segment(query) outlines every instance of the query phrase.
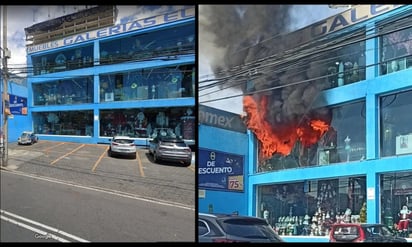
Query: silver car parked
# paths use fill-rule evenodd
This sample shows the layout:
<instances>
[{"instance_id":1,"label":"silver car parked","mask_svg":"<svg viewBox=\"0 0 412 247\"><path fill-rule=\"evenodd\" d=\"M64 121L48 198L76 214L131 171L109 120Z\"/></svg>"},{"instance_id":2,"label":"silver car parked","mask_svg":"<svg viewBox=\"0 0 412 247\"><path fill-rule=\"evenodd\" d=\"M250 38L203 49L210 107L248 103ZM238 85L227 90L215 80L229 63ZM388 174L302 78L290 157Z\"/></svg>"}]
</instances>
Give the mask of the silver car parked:
<instances>
[{"instance_id":1,"label":"silver car parked","mask_svg":"<svg viewBox=\"0 0 412 247\"><path fill-rule=\"evenodd\" d=\"M116 156L114 155L123 156L127 156L131 157L135 159L136 158L136 154L137 148L136 150L136 145L133 138L126 136L114 136L110 141L110 147L108 151L108 155L111 156Z\"/></svg>"},{"instance_id":2,"label":"silver car parked","mask_svg":"<svg viewBox=\"0 0 412 247\"><path fill-rule=\"evenodd\" d=\"M192 152L189 146L182 139L174 137L166 136L158 136L149 142L149 152L153 157L154 162L158 162L161 160L167 161L178 162L182 163L187 166L191 165L192 157Z\"/></svg>"}]
</instances>

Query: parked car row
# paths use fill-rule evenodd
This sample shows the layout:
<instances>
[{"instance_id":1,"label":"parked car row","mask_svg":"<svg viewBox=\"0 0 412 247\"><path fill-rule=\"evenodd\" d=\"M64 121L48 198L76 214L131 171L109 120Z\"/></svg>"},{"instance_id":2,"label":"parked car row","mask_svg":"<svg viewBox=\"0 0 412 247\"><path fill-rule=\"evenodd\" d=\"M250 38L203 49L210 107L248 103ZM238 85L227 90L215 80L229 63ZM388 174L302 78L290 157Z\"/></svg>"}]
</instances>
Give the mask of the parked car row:
<instances>
[{"instance_id":1,"label":"parked car row","mask_svg":"<svg viewBox=\"0 0 412 247\"><path fill-rule=\"evenodd\" d=\"M184 141L184 140L176 137L166 136L158 136L149 141L148 153L152 155L154 163L160 162L161 160L181 163L187 166L191 165L192 157L192 150ZM129 157L135 159L137 148L134 139L128 136L115 136L109 139L110 143L110 146L108 150L108 156L112 157L115 156ZM31 131L23 131L21 135L18 139L18 145L33 144L39 141L38 136Z\"/></svg>"},{"instance_id":2,"label":"parked car row","mask_svg":"<svg viewBox=\"0 0 412 247\"><path fill-rule=\"evenodd\" d=\"M394 232L385 225L377 223L376 224L360 223L337 223L331 226L329 237L329 242L335 243L366 242L393 242L404 243L408 241L405 238L397 236L395 232Z\"/></svg>"},{"instance_id":3,"label":"parked car row","mask_svg":"<svg viewBox=\"0 0 412 247\"><path fill-rule=\"evenodd\" d=\"M279 235L265 219L252 216L243 216L236 214L202 213L198 213L198 242L212 242L216 243L243 242L285 242L283 238ZM406 238L398 236L396 232L393 231L384 224L376 223L336 223L331 226L329 234L329 243L360 243L364 242L399 243L407 243Z\"/></svg>"},{"instance_id":4,"label":"parked car row","mask_svg":"<svg viewBox=\"0 0 412 247\"><path fill-rule=\"evenodd\" d=\"M192 151L190 147L184 142L184 140L176 137L166 136L158 136L153 139L149 141L149 145L148 150L149 154L153 157L153 161L157 163L161 161L165 161L181 163L187 166L191 165L192 157ZM110 139L110 146L108 150L108 156L125 156L130 157L136 159L136 145L133 138L126 136L116 136Z\"/></svg>"}]
</instances>

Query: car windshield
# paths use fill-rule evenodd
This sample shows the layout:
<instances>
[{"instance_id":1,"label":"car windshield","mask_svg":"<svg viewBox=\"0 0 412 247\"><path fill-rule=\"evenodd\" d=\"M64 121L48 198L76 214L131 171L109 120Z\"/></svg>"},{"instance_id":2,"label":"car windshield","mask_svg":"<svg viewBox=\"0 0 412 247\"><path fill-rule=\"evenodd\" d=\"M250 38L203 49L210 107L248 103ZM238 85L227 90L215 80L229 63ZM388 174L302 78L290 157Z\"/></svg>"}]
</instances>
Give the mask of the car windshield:
<instances>
[{"instance_id":1,"label":"car windshield","mask_svg":"<svg viewBox=\"0 0 412 247\"><path fill-rule=\"evenodd\" d=\"M168 146L172 146L185 147L186 145L184 141L167 140L166 140L161 140L161 143L164 145Z\"/></svg>"},{"instance_id":2,"label":"car windshield","mask_svg":"<svg viewBox=\"0 0 412 247\"><path fill-rule=\"evenodd\" d=\"M392 236L393 235L391 231L387 227L383 226L369 226L371 227L367 227L367 231L371 233L372 233L372 235L390 236Z\"/></svg>"},{"instance_id":3,"label":"car windshield","mask_svg":"<svg viewBox=\"0 0 412 247\"><path fill-rule=\"evenodd\" d=\"M238 218L240 219L228 219L220 221L220 224L227 234L240 237L247 238L275 239L279 239L276 234L266 222L260 220L252 219Z\"/></svg>"},{"instance_id":4,"label":"car windshield","mask_svg":"<svg viewBox=\"0 0 412 247\"><path fill-rule=\"evenodd\" d=\"M21 135L23 138L27 138L30 137L30 134L28 133L24 133Z\"/></svg>"}]
</instances>

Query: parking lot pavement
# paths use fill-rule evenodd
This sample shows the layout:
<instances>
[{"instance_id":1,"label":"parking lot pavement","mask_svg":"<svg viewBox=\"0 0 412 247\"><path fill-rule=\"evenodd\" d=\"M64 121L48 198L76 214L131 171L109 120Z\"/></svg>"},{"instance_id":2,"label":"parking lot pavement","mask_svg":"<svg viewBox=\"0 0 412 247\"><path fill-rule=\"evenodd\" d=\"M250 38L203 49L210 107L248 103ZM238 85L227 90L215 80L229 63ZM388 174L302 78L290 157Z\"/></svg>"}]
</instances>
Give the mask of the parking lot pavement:
<instances>
[{"instance_id":1,"label":"parking lot pavement","mask_svg":"<svg viewBox=\"0 0 412 247\"><path fill-rule=\"evenodd\" d=\"M64 142L56 142L41 140L33 145L17 145L17 143L10 143L8 147L8 166L2 169L57 179L78 184L127 193L149 198L181 204L195 208L195 156L193 154L192 163L189 167L178 164L161 163L153 163L147 149L142 148L137 150L136 160L125 157L109 157L107 154L108 144L87 144Z\"/></svg>"}]
</instances>

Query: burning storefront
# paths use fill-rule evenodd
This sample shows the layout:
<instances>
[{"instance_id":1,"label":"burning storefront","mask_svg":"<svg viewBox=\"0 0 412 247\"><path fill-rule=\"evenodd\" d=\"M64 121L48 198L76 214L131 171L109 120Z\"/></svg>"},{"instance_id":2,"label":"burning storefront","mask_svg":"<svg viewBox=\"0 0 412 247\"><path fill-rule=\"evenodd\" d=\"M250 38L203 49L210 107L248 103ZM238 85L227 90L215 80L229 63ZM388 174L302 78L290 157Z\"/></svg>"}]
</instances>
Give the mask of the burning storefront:
<instances>
[{"instance_id":1,"label":"burning storefront","mask_svg":"<svg viewBox=\"0 0 412 247\"><path fill-rule=\"evenodd\" d=\"M406 79L411 72L408 68L412 67L412 53L402 47L408 46L412 30L406 23L411 17L410 7L395 5L361 5L297 31L289 33L293 20L289 14L294 7L289 5L253 6L202 6L200 12L206 20L199 27L213 37L213 45L218 46L219 54L209 60L218 88L238 88L243 94L243 111L242 118L252 138L245 153L252 157L247 160L245 174L251 174L245 181L246 186L245 194L249 203L243 210L249 214L263 217L263 209L268 210L271 224L285 236L298 235L327 236L328 225L348 217L350 222L384 222L379 212L383 202L379 200L379 193L388 193L388 185L374 186L391 175L401 180L410 176L412 169L404 166L412 163L411 151L406 153L395 151L396 140L412 132L410 125L411 117L403 114L412 103L406 99L412 95L412 83ZM397 205L403 203L409 195L396 196ZM392 61L399 65L394 71L386 69ZM398 52L393 57L389 51L396 48ZM367 209L375 214L361 215ZM205 138L199 131L200 139ZM395 209L391 213L395 217Z\"/></svg>"}]
</instances>

